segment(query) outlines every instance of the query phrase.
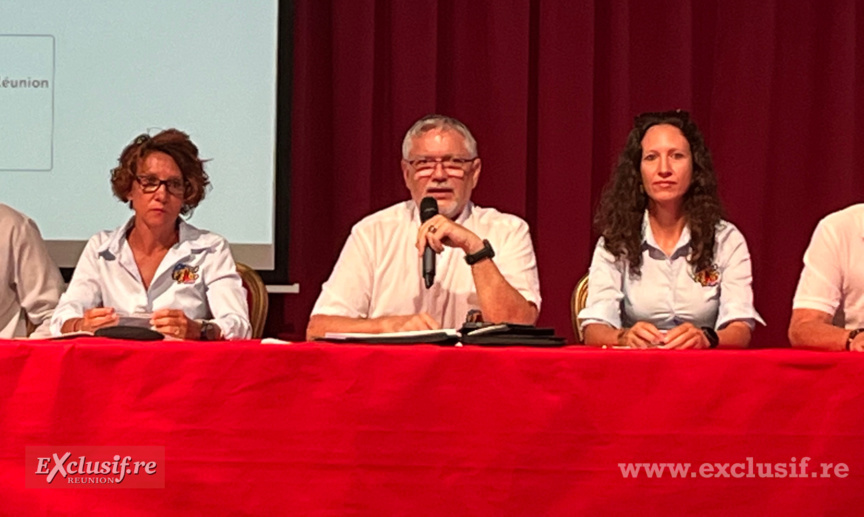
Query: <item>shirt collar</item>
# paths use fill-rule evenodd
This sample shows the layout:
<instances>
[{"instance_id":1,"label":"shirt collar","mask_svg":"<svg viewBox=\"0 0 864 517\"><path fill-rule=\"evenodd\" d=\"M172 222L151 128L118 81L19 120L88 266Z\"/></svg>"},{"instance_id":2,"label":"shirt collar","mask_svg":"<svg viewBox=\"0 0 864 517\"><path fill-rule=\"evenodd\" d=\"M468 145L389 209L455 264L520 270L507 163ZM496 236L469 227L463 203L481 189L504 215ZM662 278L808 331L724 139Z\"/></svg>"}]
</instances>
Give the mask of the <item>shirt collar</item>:
<instances>
[{"instance_id":1,"label":"shirt collar","mask_svg":"<svg viewBox=\"0 0 864 517\"><path fill-rule=\"evenodd\" d=\"M642 226L643 244L658 250L662 250L655 240L649 220L649 214L647 209L646 209L643 216ZM689 225L685 225L673 252L672 255L677 255L684 247L689 251L691 237L690 234Z\"/></svg>"},{"instance_id":2,"label":"shirt collar","mask_svg":"<svg viewBox=\"0 0 864 517\"><path fill-rule=\"evenodd\" d=\"M215 242L213 236L208 232L203 231L189 224L181 218L179 221L179 240L177 246L178 251L189 252L208 248ZM126 223L115 230L109 239L98 248L97 253L101 255L106 253L116 257L119 255L120 249L127 243L127 235L129 231L134 225L134 215Z\"/></svg>"}]
</instances>

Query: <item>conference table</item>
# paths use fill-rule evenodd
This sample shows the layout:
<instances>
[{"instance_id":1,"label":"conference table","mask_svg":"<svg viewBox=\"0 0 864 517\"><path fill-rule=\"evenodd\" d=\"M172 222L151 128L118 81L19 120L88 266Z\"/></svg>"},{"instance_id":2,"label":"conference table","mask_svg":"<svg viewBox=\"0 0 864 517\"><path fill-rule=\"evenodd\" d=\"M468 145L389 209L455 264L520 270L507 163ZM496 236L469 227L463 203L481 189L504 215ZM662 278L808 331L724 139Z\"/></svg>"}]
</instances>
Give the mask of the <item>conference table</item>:
<instances>
[{"instance_id":1,"label":"conference table","mask_svg":"<svg viewBox=\"0 0 864 517\"><path fill-rule=\"evenodd\" d=\"M574 346L553 349L325 344L317 343L118 341L96 337L59 341L0 341L0 510L3 515L464 515L527 516L554 515L650 515L855 514L864 504L864 355L782 349L674 351L605 350ZM46 483L27 452L35 449L62 452L73 447L100 447L121 453L141 446L165 452L158 465L163 484L156 488L108 487Z\"/></svg>"}]
</instances>

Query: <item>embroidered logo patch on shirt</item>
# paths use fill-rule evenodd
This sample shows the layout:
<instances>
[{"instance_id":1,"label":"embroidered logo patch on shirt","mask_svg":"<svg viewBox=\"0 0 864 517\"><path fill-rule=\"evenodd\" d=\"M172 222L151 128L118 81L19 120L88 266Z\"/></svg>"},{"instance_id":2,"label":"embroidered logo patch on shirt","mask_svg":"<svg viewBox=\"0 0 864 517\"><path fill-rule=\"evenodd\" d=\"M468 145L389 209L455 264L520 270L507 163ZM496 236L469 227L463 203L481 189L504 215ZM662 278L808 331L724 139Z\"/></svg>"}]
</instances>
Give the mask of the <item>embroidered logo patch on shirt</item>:
<instances>
[{"instance_id":1,"label":"embroidered logo patch on shirt","mask_svg":"<svg viewBox=\"0 0 864 517\"><path fill-rule=\"evenodd\" d=\"M715 286L719 283L720 275L717 265L713 263L713 265L694 274L693 278L695 282L697 282L706 287Z\"/></svg>"},{"instance_id":2,"label":"embroidered logo patch on shirt","mask_svg":"<svg viewBox=\"0 0 864 517\"><path fill-rule=\"evenodd\" d=\"M175 266L172 273L172 278L179 284L193 284L199 277L198 271L200 266L191 266L181 263Z\"/></svg>"}]
</instances>

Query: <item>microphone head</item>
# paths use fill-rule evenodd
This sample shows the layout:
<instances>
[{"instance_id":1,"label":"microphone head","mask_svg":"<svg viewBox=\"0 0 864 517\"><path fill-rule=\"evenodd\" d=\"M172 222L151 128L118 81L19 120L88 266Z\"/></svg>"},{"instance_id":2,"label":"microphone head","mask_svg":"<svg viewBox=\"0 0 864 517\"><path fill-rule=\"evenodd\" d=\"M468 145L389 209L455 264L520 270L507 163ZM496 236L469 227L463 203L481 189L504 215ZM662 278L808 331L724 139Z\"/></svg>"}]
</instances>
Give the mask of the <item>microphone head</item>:
<instances>
[{"instance_id":1,"label":"microphone head","mask_svg":"<svg viewBox=\"0 0 864 517\"><path fill-rule=\"evenodd\" d=\"M438 204L436 199L432 197L425 197L421 200L420 209L420 216L421 222L425 222L433 217L438 214Z\"/></svg>"}]
</instances>

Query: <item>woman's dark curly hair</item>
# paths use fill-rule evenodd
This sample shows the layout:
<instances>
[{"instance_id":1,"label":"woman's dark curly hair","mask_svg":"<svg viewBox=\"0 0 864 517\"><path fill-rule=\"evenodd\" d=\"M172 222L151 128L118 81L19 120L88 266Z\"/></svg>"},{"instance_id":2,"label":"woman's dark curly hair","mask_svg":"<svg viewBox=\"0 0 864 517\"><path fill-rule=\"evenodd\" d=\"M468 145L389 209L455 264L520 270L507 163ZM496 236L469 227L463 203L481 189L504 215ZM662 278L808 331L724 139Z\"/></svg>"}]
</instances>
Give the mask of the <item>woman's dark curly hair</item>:
<instances>
[{"instance_id":1,"label":"woman's dark curly hair","mask_svg":"<svg viewBox=\"0 0 864 517\"><path fill-rule=\"evenodd\" d=\"M204 170L203 165L206 160L199 159L197 146L192 142L187 134L176 129L167 129L151 137L147 134L140 135L123 150L118 160L119 165L111 171L111 182L114 195L123 202L127 202L140 165L148 155L154 152L161 152L170 155L181 171L185 185L181 214L187 216L204 199L207 188L210 184L208 176Z\"/></svg>"},{"instance_id":2,"label":"woman's dark curly hair","mask_svg":"<svg viewBox=\"0 0 864 517\"><path fill-rule=\"evenodd\" d=\"M641 272L642 258L642 223L649 199L643 188L641 170L642 150L641 141L650 127L660 124L667 124L679 128L690 145L692 160L692 178L690 186L684 195L683 210L691 236L691 252L687 261L699 271L713 266L716 227L723 217L723 210L718 194L716 177L710 153L699 130L686 111L675 110L665 112L645 113L635 117L634 126L628 136L626 146L620 155L615 171L604 189L595 218L595 227L604 239L604 247L617 258L624 258L628 261L631 273L638 276Z\"/></svg>"}]
</instances>

